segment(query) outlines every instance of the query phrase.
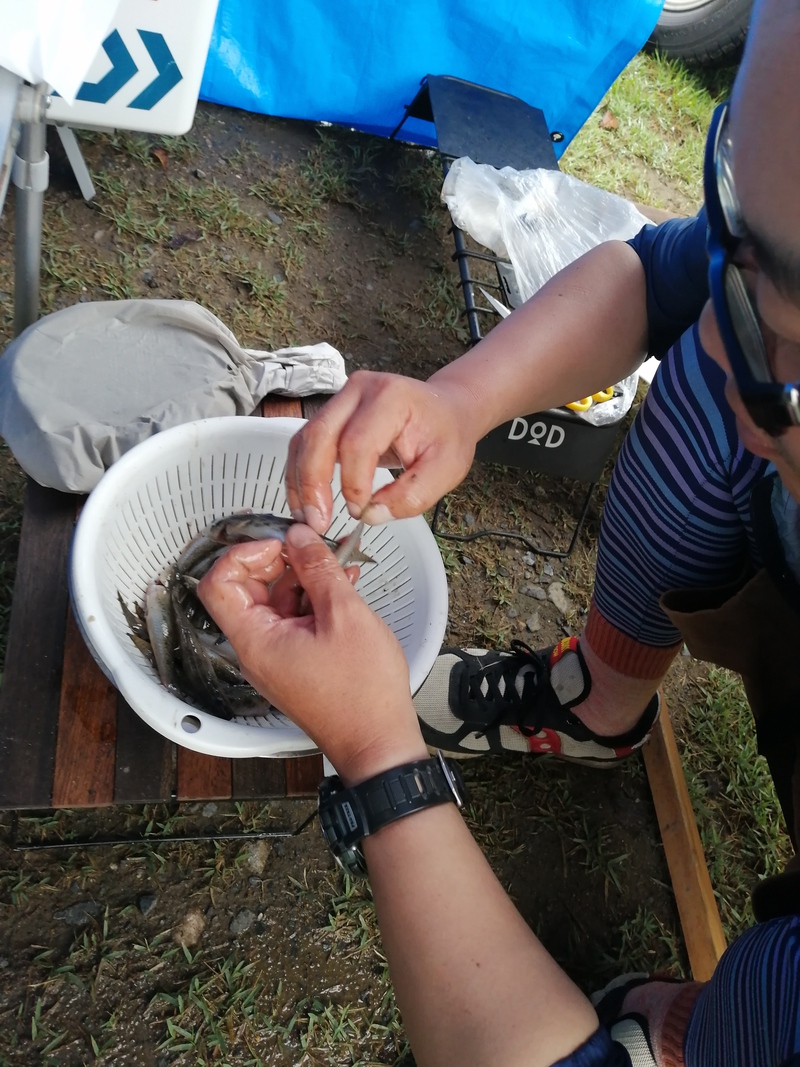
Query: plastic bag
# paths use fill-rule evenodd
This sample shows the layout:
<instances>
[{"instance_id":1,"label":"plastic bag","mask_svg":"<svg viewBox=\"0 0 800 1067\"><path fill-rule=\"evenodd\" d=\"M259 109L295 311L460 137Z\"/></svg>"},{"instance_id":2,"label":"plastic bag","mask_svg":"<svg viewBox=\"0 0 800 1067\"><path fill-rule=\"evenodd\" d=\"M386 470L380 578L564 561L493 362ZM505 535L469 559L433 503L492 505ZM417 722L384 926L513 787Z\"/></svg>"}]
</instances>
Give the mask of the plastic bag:
<instances>
[{"instance_id":1,"label":"plastic bag","mask_svg":"<svg viewBox=\"0 0 800 1067\"><path fill-rule=\"evenodd\" d=\"M650 221L627 201L556 170L538 169L518 171L506 166L500 170L465 157L453 161L443 186L441 199L447 206L456 225L498 255L512 263L521 297L524 302L556 273L594 246L611 239L628 240Z\"/></svg>"},{"instance_id":2,"label":"plastic bag","mask_svg":"<svg viewBox=\"0 0 800 1067\"><path fill-rule=\"evenodd\" d=\"M512 264L521 301L526 301L552 276L596 245L609 240L628 240L650 221L627 201L556 170L534 169L519 171L509 167L498 169L463 157L452 162L442 189L442 197L456 226L470 234L472 238ZM616 385L614 399L593 404L579 416L593 425L607 425L620 419L631 405L636 393L639 375L635 373Z\"/></svg>"},{"instance_id":3,"label":"plastic bag","mask_svg":"<svg viewBox=\"0 0 800 1067\"><path fill-rule=\"evenodd\" d=\"M325 343L270 352L243 349L229 329L209 311L192 302L165 300L128 300L79 303L38 320L10 344L0 360L0 432L22 468L41 485L68 492L88 493L111 464L137 443L164 429L206 417L250 414L267 393L301 396L319 392L337 392L346 381L343 359L336 349Z\"/></svg>"},{"instance_id":4,"label":"plastic bag","mask_svg":"<svg viewBox=\"0 0 800 1067\"><path fill-rule=\"evenodd\" d=\"M50 0L0 0L0 25L4 29L0 38L0 64L29 82L46 82L72 104L112 24L121 0L61 0L57 4Z\"/></svg>"}]
</instances>

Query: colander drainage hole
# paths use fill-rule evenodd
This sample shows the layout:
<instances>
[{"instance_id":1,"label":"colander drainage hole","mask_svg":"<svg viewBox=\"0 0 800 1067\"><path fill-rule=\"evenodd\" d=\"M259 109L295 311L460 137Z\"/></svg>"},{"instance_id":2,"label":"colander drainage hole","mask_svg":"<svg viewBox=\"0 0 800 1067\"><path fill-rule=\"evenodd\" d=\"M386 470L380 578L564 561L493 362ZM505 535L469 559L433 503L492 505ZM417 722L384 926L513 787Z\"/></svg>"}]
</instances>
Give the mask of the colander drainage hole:
<instances>
[{"instance_id":1,"label":"colander drainage hole","mask_svg":"<svg viewBox=\"0 0 800 1067\"><path fill-rule=\"evenodd\" d=\"M193 715L185 715L181 721L181 725L185 732L190 733L195 733L199 731L201 727L201 722L197 716Z\"/></svg>"}]
</instances>

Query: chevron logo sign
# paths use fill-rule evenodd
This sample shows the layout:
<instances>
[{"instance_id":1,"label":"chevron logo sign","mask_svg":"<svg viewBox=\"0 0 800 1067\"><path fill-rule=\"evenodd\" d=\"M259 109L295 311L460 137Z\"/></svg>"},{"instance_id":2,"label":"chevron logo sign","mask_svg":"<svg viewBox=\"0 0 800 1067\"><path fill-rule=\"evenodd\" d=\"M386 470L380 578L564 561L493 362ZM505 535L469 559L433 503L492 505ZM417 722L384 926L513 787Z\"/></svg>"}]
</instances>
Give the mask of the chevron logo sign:
<instances>
[{"instance_id":1,"label":"chevron logo sign","mask_svg":"<svg viewBox=\"0 0 800 1067\"><path fill-rule=\"evenodd\" d=\"M73 103L68 104L54 92L49 101L48 122L79 128L120 129L173 136L185 134L192 126L219 0L120 0L115 19L86 73Z\"/></svg>"},{"instance_id":2,"label":"chevron logo sign","mask_svg":"<svg viewBox=\"0 0 800 1067\"><path fill-rule=\"evenodd\" d=\"M157 104L182 80L183 76L162 33L143 30L137 31L156 69L156 77L126 106L133 109L145 111L152 109ZM77 101L105 104L125 87L139 70L119 32L115 28L101 44L112 65L111 69L95 83L84 82L78 91Z\"/></svg>"}]
</instances>

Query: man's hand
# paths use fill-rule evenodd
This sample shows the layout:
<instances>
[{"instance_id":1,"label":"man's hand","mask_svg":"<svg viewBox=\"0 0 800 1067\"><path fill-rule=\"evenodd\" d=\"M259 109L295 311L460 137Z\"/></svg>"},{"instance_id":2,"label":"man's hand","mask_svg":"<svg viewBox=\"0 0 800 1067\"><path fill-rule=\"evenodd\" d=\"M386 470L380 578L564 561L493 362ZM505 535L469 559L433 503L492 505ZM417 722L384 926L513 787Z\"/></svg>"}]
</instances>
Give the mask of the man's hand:
<instances>
[{"instance_id":1,"label":"man's hand","mask_svg":"<svg viewBox=\"0 0 800 1067\"><path fill-rule=\"evenodd\" d=\"M371 524L421 514L461 481L471 466L476 442L469 429L472 425L470 396L456 386L438 386L398 375L361 371L352 376L344 388L291 440L287 470L287 497L294 516L322 534L332 519L331 481L336 461L340 463L343 494L352 516ZM404 467L404 472L392 483L373 494L372 483L377 466Z\"/></svg>"},{"instance_id":2,"label":"man's hand","mask_svg":"<svg viewBox=\"0 0 800 1067\"><path fill-rule=\"evenodd\" d=\"M233 546L201 581L197 594L237 652L243 674L249 682L297 724L321 747L347 783L357 782L390 767L427 755L411 700L407 664L397 640L380 618L364 603L326 545L308 527L299 524L291 528L284 543L291 571L287 575L279 541L267 541ZM297 615L297 582L306 592L313 614Z\"/></svg>"}]
</instances>

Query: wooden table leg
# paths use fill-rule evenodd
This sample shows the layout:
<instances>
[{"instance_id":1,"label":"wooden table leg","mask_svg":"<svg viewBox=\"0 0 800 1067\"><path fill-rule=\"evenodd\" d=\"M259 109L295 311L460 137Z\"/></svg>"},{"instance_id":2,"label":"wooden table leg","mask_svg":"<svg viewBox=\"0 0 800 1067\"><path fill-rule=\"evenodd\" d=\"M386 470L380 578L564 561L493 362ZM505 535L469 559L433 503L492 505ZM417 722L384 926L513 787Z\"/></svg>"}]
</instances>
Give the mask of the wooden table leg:
<instances>
[{"instance_id":1,"label":"wooden table leg","mask_svg":"<svg viewBox=\"0 0 800 1067\"><path fill-rule=\"evenodd\" d=\"M662 697L662 714L643 750L646 769L655 807L692 973L695 981L708 981L726 947L726 942L703 851L668 711Z\"/></svg>"}]
</instances>

